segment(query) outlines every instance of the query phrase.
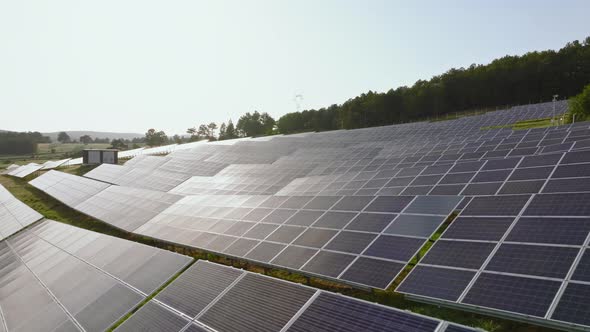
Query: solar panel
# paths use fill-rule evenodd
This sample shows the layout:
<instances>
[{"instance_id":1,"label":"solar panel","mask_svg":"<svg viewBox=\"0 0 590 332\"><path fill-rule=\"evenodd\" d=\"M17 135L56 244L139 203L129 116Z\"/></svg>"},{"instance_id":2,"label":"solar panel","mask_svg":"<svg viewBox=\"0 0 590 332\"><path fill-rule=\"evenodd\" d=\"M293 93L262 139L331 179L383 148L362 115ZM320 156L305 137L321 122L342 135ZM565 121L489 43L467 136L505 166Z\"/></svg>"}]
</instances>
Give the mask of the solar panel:
<instances>
[{"instance_id":1,"label":"solar panel","mask_svg":"<svg viewBox=\"0 0 590 332\"><path fill-rule=\"evenodd\" d=\"M438 240L421 262L425 264L431 264L454 267L473 269L479 269L495 247L494 243L487 243L477 242Z\"/></svg>"},{"instance_id":2,"label":"solar panel","mask_svg":"<svg viewBox=\"0 0 590 332\"><path fill-rule=\"evenodd\" d=\"M445 218L444 216L431 216L417 215L403 214L398 216L384 232L384 233L389 234L429 238L443 222Z\"/></svg>"},{"instance_id":3,"label":"solar panel","mask_svg":"<svg viewBox=\"0 0 590 332\"><path fill-rule=\"evenodd\" d=\"M516 223L507 237L505 241L516 242L537 243L556 244L579 245L583 245L587 235L590 231L590 218L556 218L522 217Z\"/></svg>"},{"instance_id":4,"label":"solar panel","mask_svg":"<svg viewBox=\"0 0 590 332\"><path fill-rule=\"evenodd\" d=\"M462 212L462 215L467 216L517 216L529 199L529 196L525 195L507 195L505 196L499 196L495 197L493 196L475 197Z\"/></svg>"},{"instance_id":5,"label":"solar panel","mask_svg":"<svg viewBox=\"0 0 590 332\"><path fill-rule=\"evenodd\" d=\"M573 280L586 281L586 282L590 281L590 251L587 249L585 249L583 254L575 269L573 274L572 277Z\"/></svg>"},{"instance_id":6,"label":"solar panel","mask_svg":"<svg viewBox=\"0 0 590 332\"><path fill-rule=\"evenodd\" d=\"M43 218L43 216L19 200L1 185L0 186L0 240L6 238L28 226Z\"/></svg>"},{"instance_id":7,"label":"solar panel","mask_svg":"<svg viewBox=\"0 0 590 332\"><path fill-rule=\"evenodd\" d=\"M564 279L579 251L579 248L572 248L541 246L518 244L502 244L497 250L490 261L486 266L485 270L492 271L503 272L516 274L529 275Z\"/></svg>"},{"instance_id":8,"label":"solar panel","mask_svg":"<svg viewBox=\"0 0 590 332\"><path fill-rule=\"evenodd\" d=\"M565 193L563 194L540 194L535 196L524 212L524 215L531 216L590 216L590 205L586 203L590 201L590 193Z\"/></svg>"},{"instance_id":9,"label":"solar panel","mask_svg":"<svg viewBox=\"0 0 590 332\"><path fill-rule=\"evenodd\" d=\"M587 300L590 295L590 286L585 284L569 283L565 289L556 308L551 317L552 319L565 322L579 324L585 326L590 325L589 312L590 314L590 306Z\"/></svg>"},{"instance_id":10,"label":"solar panel","mask_svg":"<svg viewBox=\"0 0 590 332\"><path fill-rule=\"evenodd\" d=\"M540 317L544 317L556 294L562 282L549 280L537 279L506 275L483 273L477 280L465 297L464 303L529 315Z\"/></svg>"},{"instance_id":11,"label":"solar panel","mask_svg":"<svg viewBox=\"0 0 590 332\"><path fill-rule=\"evenodd\" d=\"M407 276L401 285L397 289L398 292L407 293L433 298L452 301L456 301L467 287L476 273L472 271L443 268L420 265L415 267L411 274Z\"/></svg>"},{"instance_id":12,"label":"solar panel","mask_svg":"<svg viewBox=\"0 0 590 332\"><path fill-rule=\"evenodd\" d=\"M539 193L545 184L546 180L528 180L526 181L511 181L505 182L497 194L501 195L527 194Z\"/></svg>"},{"instance_id":13,"label":"solar panel","mask_svg":"<svg viewBox=\"0 0 590 332\"><path fill-rule=\"evenodd\" d=\"M302 268L302 270L310 273L336 278L345 270L348 265L353 262L355 256L327 251L319 251L316 255L309 260Z\"/></svg>"},{"instance_id":14,"label":"solar panel","mask_svg":"<svg viewBox=\"0 0 590 332\"><path fill-rule=\"evenodd\" d=\"M492 241L499 241L513 222L515 218L497 217L467 217L459 216L452 223L442 236L442 238L475 240Z\"/></svg>"},{"instance_id":15,"label":"solar panel","mask_svg":"<svg viewBox=\"0 0 590 332\"><path fill-rule=\"evenodd\" d=\"M549 179L543 188L542 193L561 193L584 192L590 192L590 176L585 178L556 179Z\"/></svg>"}]
</instances>

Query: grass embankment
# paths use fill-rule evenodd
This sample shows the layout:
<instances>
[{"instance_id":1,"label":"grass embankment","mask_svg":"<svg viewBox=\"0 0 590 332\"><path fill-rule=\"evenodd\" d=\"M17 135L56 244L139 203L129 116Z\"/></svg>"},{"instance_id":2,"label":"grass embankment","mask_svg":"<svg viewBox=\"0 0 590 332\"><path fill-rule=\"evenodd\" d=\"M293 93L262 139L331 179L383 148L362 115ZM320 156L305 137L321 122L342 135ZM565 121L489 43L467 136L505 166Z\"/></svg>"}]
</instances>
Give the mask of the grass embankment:
<instances>
[{"instance_id":1,"label":"grass embankment","mask_svg":"<svg viewBox=\"0 0 590 332\"><path fill-rule=\"evenodd\" d=\"M494 126L482 127L481 130L497 129L504 128L510 128L513 130L520 130L536 128L543 128L560 125L567 124L567 119L565 116L563 121L559 121L558 119L561 119L561 116L554 121L552 121L552 118L546 118L527 120L519 121L511 124Z\"/></svg>"},{"instance_id":2,"label":"grass embankment","mask_svg":"<svg viewBox=\"0 0 590 332\"><path fill-rule=\"evenodd\" d=\"M356 289L343 284L306 276L284 270L265 267L240 260L232 259L187 247L171 244L145 237L124 232L105 223L80 213L66 206L53 198L31 186L26 182L31 178L23 180L0 175L0 183L15 195L19 199L48 218L79 227L137 242L188 255L196 259L204 259L221 264L228 265L290 281L309 285L317 288L340 293L362 299L446 320L495 332L549 332L554 330L452 309L406 300L402 294L392 292L419 260L423 256L452 221L454 216L450 217L437 231L430 240L399 276L388 290L379 290L367 291ZM88 171L92 167L73 167L64 169L69 173L80 175ZM150 299L156 295L158 291L151 295ZM116 324L123 323L124 318ZM134 311L139 310L139 305Z\"/></svg>"}]
</instances>

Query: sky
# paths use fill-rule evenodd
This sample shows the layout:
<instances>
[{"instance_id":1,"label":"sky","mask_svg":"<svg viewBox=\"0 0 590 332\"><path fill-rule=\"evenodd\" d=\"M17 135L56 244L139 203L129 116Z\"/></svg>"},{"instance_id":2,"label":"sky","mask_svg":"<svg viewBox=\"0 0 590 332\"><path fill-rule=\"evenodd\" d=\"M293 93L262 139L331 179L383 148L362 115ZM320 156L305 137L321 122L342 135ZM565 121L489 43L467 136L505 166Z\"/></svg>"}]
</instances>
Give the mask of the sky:
<instances>
[{"instance_id":1,"label":"sky","mask_svg":"<svg viewBox=\"0 0 590 332\"><path fill-rule=\"evenodd\" d=\"M210 122L235 121L246 112L267 112L277 119L283 114L296 111L295 95L302 95L301 109L319 108L341 103L369 90L382 92L445 72L449 69L484 63L505 55L519 55L530 51L561 48L568 42L590 36L590 1L459 1L329 0L209 1L187 0L162 1L139 0L64 1L0 0L0 130L37 131L85 130L144 133L149 127L164 130L168 135L184 133L187 128Z\"/></svg>"}]
</instances>

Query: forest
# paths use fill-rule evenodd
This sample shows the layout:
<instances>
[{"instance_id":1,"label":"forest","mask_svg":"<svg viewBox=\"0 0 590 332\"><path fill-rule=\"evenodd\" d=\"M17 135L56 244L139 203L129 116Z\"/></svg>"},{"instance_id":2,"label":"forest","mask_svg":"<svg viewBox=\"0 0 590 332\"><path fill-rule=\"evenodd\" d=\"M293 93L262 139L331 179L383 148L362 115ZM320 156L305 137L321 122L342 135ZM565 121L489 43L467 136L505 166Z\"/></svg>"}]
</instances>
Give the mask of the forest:
<instances>
[{"instance_id":1,"label":"forest","mask_svg":"<svg viewBox=\"0 0 590 332\"><path fill-rule=\"evenodd\" d=\"M491 109L516 105L550 101L555 94L559 95L559 99L565 99L581 93L585 86L590 84L590 36L583 41L574 41L568 43L558 51L551 50L530 52L520 56L505 56L495 60L488 64L473 64L467 68L451 69L428 80L418 80L412 87L403 86L381 93L369 91L338 105L334 104L326 108L313 109L285 114L276 121L278 132L284 134L300 132L358 128L387 125L438 117L451 113L469 110Z\"/></svg>"}]
</instances>

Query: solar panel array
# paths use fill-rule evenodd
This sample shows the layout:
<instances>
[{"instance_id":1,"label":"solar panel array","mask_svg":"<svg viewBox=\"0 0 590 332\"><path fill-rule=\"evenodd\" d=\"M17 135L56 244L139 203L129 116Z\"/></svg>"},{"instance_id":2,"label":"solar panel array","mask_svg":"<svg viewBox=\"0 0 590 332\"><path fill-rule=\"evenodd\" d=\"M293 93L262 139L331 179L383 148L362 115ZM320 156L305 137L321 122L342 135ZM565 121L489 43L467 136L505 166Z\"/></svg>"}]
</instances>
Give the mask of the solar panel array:
<instances>
[{"instance_id":1,"label":"solar panel array","mask_svg":"<svg viewBox=\"0 0 590 332\"><path fill-rule=\"evenodd\" d=\"M588 248L590 237L590 193L562 194L548 194L476 197L465 208L419 264L398 288L399 292L457 303L530 316L538 318L590 326L590 308L585 294L590 290L590 252Z\"/></svg>"},{"instance_id":2,"label":"solar panel array","mask_svg":"<svg viewBox=\"0 0 590 332\"><path fill-rule=\"evenodd\" d=\"M394 332L451 331L456 327L465 331L473 331L473 329L448 323L443 321L327 292L245 271L203 261L198 261L131 317L118 327L116 331L156 330L161 331L221 331L225 332L272 331L341 331L346 332L361 331L390 331Z\"/></svg>"},{"instance_id":3,"label":"solar panel array","mask_svg":"<svg viewBox=\"0 0 590 332\"><path fill-rule=\"evenodd\" d=\"M517 107L449 121L412 123L392 126L272 137L193 145L190 149L173 151L165 157L137 156L122 166L102 166L85 175L92 185L73 180L70 190L86 192L86 187L107 186L72 206L123 229L150 237L256 262L263 265L283 268L361 286L386 288L453 210L462 209L461 213L399 287L399 291L425 300L478 310L482 309L563 326L587 327L590 308L576 301L572 288L581 295L590 283L582 277L588 243L585 223L587 203L579 198L590 194L590 123L583 123L513 131L509 126L517 121L553 117L553 103ZM530 234L544 228L558 238L550 241L542 237L532 240L510 239L520 226ZM557 102L555 114L567 111L567 102ZM520 301L508 301L512 286ZM570 228L577 230L577 242L572 244ZM535 262L536 257L555 258L550 262ZM525 208L537 208L537 215L527 214ZM43 175L34 181L53 183ZM120 220L139 215L127 225ZM532 295L542 287L545 293ZM438 211L433 206L445 206Z\"/></svg>"},{"instance_id":4,"label":"solar panel array","mask_svg":"<svg viewBox=\"0 0 590 332\"><path fill-rule=\"evenodd\" d=\"M345 196L325 196L321 197L301 196L259 196L237 195L229 196L211 195L185 197L136 230L135 233L231 256L329 278L377 288L386 288L460 202L460 197L452 196L365 196L361 197Z\"/></svg>"},{"instance_id":5,"label":"solar panel array","mask_svg":"<svg viewBox=\"0 0 590 332\"><path fill-rule=\"evenodd\" d=\"M8 331L99 331L107 329L192 260L188 257L74 227L49 220L45 221L0 243L0 293L0 306L4 328Z\"/></svg>"},{"instance_id":6,"label":"solar panel array","mask_svg":"<svg viewBox=\"0 0 590 332\"><path fill-rule=\"evenodd\" d=\"M4 239L37 221L41 219L43 216L16 198L0 184L0 240Z\"/></svg>"}]
</instances>

